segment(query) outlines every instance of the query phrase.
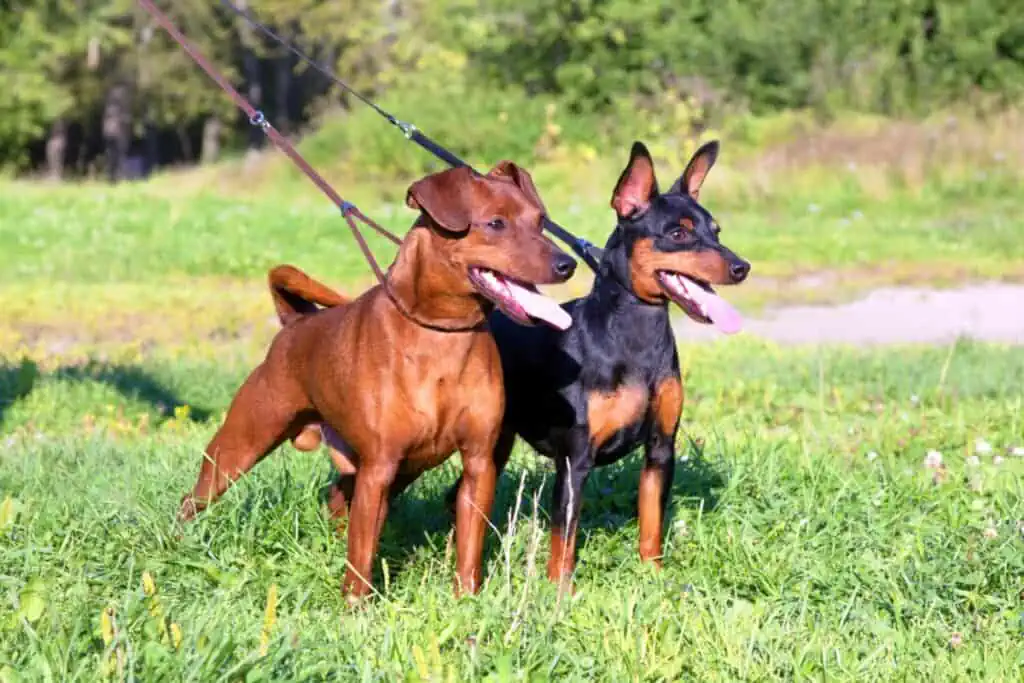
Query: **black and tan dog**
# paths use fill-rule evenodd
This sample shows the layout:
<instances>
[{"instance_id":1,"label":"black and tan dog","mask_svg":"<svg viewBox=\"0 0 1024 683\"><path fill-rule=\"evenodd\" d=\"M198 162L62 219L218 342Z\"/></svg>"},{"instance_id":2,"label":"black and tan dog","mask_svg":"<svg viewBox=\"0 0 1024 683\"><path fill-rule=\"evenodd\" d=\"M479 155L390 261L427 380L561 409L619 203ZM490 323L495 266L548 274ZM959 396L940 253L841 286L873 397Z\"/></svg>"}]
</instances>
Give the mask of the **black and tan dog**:
<instances>
[{"instance_id":1,"label":"black and tan dog","mask_svg":"<svg viewBox=\"0 0 1024 683\"><path fill-rule=\"evenodd\" d=\"M517 434L542 454L554 459L557 471L552 510L552 539L548 573L550 579L567 583L575 565L575 539L583 487L593 467L613 463L643 445L646 453L639 488L639 549L642 559L660 563L663 520L671 491L675 459L674 446L683 399L677 349L669 317L668 301L678 304L690 318L732 334L743 324L737 311L713 292L711 284L738 284L748 276L750 265L719 242L719 225L698 200L700 189L718 154L717 141L700 148L667 193L659 193L651 157L643 144L636 142L611 199L619 221L607 244L592 291L585 297L562 304L573 320L568 332L518 325L498 311L489 320L498 345L505 378L506 416L494 455L499 473L506 463Z\"/></svg>"}]
</instances>

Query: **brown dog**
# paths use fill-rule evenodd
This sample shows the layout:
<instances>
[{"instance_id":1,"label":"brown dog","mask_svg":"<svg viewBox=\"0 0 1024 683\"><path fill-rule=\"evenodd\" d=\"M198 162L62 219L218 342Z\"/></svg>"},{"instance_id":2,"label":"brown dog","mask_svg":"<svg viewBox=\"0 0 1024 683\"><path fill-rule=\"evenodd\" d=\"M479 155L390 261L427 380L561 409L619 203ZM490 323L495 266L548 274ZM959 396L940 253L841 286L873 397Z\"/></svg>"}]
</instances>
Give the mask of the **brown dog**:
<instances>
[{"instance_id":1,"label":"brown dog","mask_svg":"<svg viewBox=\"0 0 1024 683\"><path fill-rule=\"evenodd\" d=\"M529 175L510 162L502 162L484 177L462 167L430 175L410 186L406 203L422 213L402 243L383 286L375 286L351 302L289 265L272 271L270 280L275 306L284 326L274 339L264 362L253 371L233 399L224 423L207 447L196 486L182 501L180 517L186 521L219 496L239 477L288 438L305 451L319 444L318 424L326 424L335 462L342 474L330 506L337 515L348 511L348 565L342 589L355 598L370 591L372 563L390 497L458 449L462 455L464 476L456 508L457 590L478 591L481 580L481 552L496 481L493 452L504 412L503 378L497 348L487 326L487 315L496 306L522 324L539 320L563 329L571 322L554 301L538 293L533 285L563 282L572 275L576 263L542 234L543 205Z\"/></svg>"}]
</instances>

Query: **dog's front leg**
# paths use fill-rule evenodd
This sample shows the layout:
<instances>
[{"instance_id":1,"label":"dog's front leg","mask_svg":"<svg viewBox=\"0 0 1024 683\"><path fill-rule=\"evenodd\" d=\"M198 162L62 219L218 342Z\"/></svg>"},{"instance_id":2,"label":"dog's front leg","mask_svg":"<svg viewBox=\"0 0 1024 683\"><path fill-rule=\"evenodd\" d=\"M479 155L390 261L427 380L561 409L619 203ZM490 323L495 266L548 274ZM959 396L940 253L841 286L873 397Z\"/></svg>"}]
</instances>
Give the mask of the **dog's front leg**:
<instances>
[{"instance_id":1,"label":"dog's front leg","mask_svg":"<svg viewBox=\"0 0 1024 683\"><path fill-rule=\"evenodd\" d=\"M494 460L494 451L496 439L492 437L479 444L471 444L462 449L463 471L456 501L456 530L457 575L455 586L455 594L478 592L482 581L482 554L486 529L493 505L498 469Z\"/></svg>"},{"instance_id":2,"label":"dog's front leg","mask_svg":"<svg viewBox=\"0 0 1024 683\"><path fill-rule=\"evenodd\" d=\"M496 468L495 478L499 480L511 454L515 440L515 434L506 424L503 428L494 448L493 458ZM458 493L462 484L462 474L447 491L445 497L445 505L450 514L454 515Z\"/></svg>"},{"instance_id":3,"label":"dog's front leg","mask_svg":"<svg viewBox=\"0 0 1024 683\"><path fill-rule=\"evenodd\" d=\"M644 466L640 476L638 509L639 521L639 552L642 560L654 562L660 568L662 555L662 531L667 508L671 495L672 483L674 475L675 459L673 444L674 437L658 433L650 438L646 446Z\"/></svg>"},{"instance_id":4,"label":"dog's front leg","mask_svg":"<svg viewBox=\"0 0 1024 683\"><path fill-rule=\"evenodd\" d=\"M342 590L352 602L366 595L372 588L372 566L378 543L380 533L388 508L388 492L397 472L398 458L382 458L383 462L362 463L355 477L354 492L348 519L348 564L343 583Z\"/></svg>"},{"instance_id":5,"label":"dog's front leg","mask_svg":"<svg viewBox=\"0 0 1024 683\"><path fill-rule=\"evenodd\" d=\"M593 447L590 441L588 429L576 427L567 437L567 448L560 451L556 457L556 479L553 494L553 507L551 513L551 552L548 565L548 578L566 588L570 587L575 564L576 536L584 486L594 465Z\"/></svg>"},{"instance_id":6,"label":"dog's front leg","mask_svg":"<svg viewBox=\"0 0 1024 683\"><path fill-rule=\"evenodd\" d=\"M657 566L661 567L663 525L671 495L675 464L675 441L683 399L681 384L677 377L670 377L659 384L655 390L651 418L652 426L650 435L645 446L645 462L640 476L638 508L639 524L639 552L642 560L654 562Z\"/></svg>"}]
</instances>

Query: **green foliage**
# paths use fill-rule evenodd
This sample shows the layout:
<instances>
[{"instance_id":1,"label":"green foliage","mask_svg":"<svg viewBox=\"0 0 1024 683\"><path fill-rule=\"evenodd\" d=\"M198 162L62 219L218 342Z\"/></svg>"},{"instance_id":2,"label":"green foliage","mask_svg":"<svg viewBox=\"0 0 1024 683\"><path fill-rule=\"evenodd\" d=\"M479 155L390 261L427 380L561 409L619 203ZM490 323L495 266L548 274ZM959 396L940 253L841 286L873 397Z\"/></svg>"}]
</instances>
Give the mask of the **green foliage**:
<instances>
[{"instance_id":1,"label":"green foliage","mask_svg":"<svg viewBox=\"0 0 1024 683\"><path fill-rule=\"evenodd\" d=\"M1011 0L932 1L820 0L702 0L686 3L662 1L635 3L630 0L562 0L556 1L489 0L496 16L491 35L477 50L492 79L523 83L542 92L556 92L580 108L602 107L635 94L651 95L670 89L694 93L711 103L738 102L758 111L811 106L829 108L838 106L889 112L925 108L952 98L963 98L976 89L1012 99L1024 91L1024 19Z\"/></svg>"},{"instance_id":2,"label":"green foliage","mask_svg":"<svg viewBox=\"0 0 1024 683\"><path fill-rule=\"evenodd\" d=\"M520 154L549 144L547 103L573 122L554 121L566 142L614 142L648 133L667 136L676 147L696 130L734 118L737 112L809 108L827 116L845 110L904 114L926 112L956 101L1018 102L1024 90L1024 16L1015 0L650 0L484 0L398 1L254 0L243 4L282 34L329 63L349 83L402 109L409 120L431 119L435 131L462 131L457 143L466 155ZM43 1L19 0L0 12L0 67L13 85L0 94L0 163L23 161L27 144L40 141L58 118L89 125L99 118L107 91L118 82L131 86L134 121L148 120L171 130L216 116L242 125L227 99L131 0ZM280 85L278 68L267 68L286 54L214 2L179 0L161 3L170 16L236 84L261 92L265 103ZM359 106L333 87L325 99L312 90L300 97L304 115L315 115L334 105ZM383 172L425 168L395 149L394 163L374 169ZM365 140L368 127L357 123L341 143ZM242 67L248 55L264 59L263 68L248 72Z\"/></svg>"},{"instance_id":3,"label":"green foliage","mask_svg":"<svg viewBox=\"0 0 1024 683\"><path fill-rule=\"evenodd\" d=\"M77 41L73 35L53 33L54 25L61 23L65 3L57 3L56 10L49 3L40 7L23 7L19 5L38 3L15 3L11 10L0 11L0 71L4 75L4 87L0 89L0 163L7 161L21 161L27 144L43 136L48 124L69 109L73 103L72 94L66 84L57 81L54 76L59 67L60 53L68 51Z\"/></svg>"},{"instance_id":4,"label":"green foliage","mask_svg":"<svg viewBox=\"0 0 1024 683\"><path fill-rule=\"evenodd\" d=\"M551 125L557 126L557 143L582 145L593 141L598 134L598 123L594 117L569 117L566 112L559 112L552 97L528 97L520 90L511 87L500 91L474 89L458 78L449 78L431 86L415 79L403 79L406 87L394 89L381 103L399 118L406 118L423 127L425 133L471 163L492 164L501 159L527 160L542 157ZM327 117L316 133L303 142L302 149L313 163L332 164L342 155L354 171L409 178L440 169L442 163L417 146L409 143L398 130L387 124L375 113L364 107L348 115ZM556 120L567 120L566 125L559 125Z\"/></svg>"},{"instance_id":5,"label":"green foliage","mask_svg":"<svg viewBox=\"0 0 1024 683\"><path fill-rule=\"evenodd\" d=\"M51 282L98 283L115 281L159 283L168 278L261 278L274 264L293 261L334 282L355 283L370 276L360 253L334 208L301 176L258 199L242 200L209 192L197 197L171 197L136 187L36 189L0 184L0 224L20 229L0 231L0 288L21 283L34 290ZM995 195L986 182L928 189L918 196L900 193L884 201L873 200L854 186L844 189L818 187L802 194L789 191L783 199L743 200L730 195L712 175L702 196L723 227L725 242L755 262L758 273L788 276L814 270L867 267L881 275L885 267L904 267L935 273L955 264L954 278L967 270L980 277L998 277L1019 271L1024 259L1024 225L1017 183L1008 183ZM567 184L541 183L543 196L553 215L575 233L603 245L613 224L608 201L615 175L599 186L585 175L586 195L567 191ZM404 183L338 184L344 195L397 234L403 234L416 215L403 204L411 174ZM369 231L366 239L385 263L395 251L389 242ZM31 293L23 292L0 306L12 318L22 305L15 300ZM672 168L659 168L659 178L667 185ZM327 143L314 155L329 155L336 146ZM395 131L396 144L411 148ZM412 154L410 165L427 156ZM497 156L481 161L495 164Z\"/></svg>"}]
</instances>

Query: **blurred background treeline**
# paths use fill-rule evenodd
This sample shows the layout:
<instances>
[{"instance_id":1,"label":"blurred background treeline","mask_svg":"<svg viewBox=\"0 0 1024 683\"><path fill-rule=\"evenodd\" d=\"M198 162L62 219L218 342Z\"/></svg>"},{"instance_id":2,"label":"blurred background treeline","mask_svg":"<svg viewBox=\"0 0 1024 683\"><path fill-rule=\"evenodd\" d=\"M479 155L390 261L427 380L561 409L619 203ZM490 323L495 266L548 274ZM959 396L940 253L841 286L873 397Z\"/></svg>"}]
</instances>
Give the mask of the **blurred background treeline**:
<instances>
[{"instance_id":1,"label":"blurred background treeline","mask_svg":"<svg viewBox=\"0 0 1024 683\"><path fill-rule=\"evenodd\" d=\"M459 153L487 159L514 158L524 163L570 151L585 158L602 148L652 136L659 145L682 149L681 141L727 124L733 138L769 136L771 129L747 123L790 111L823 123L848 114L918 117L957 106L981 116L1014 108L1024 93L1024 8L1019 0L412 0L234 0L359 88ZM134 178L171 165L189 165L257 150L265 143L221 92L132 0L7 0L0 13L0 165L9 172L64 178ZM433 162L327 80L260 35L216 0L163 0L158 4L282 132L297 136L316 128L322 133L304 144L313 156L343 158L371 175L427 171Z\"/></svg>"}]
</instances>

